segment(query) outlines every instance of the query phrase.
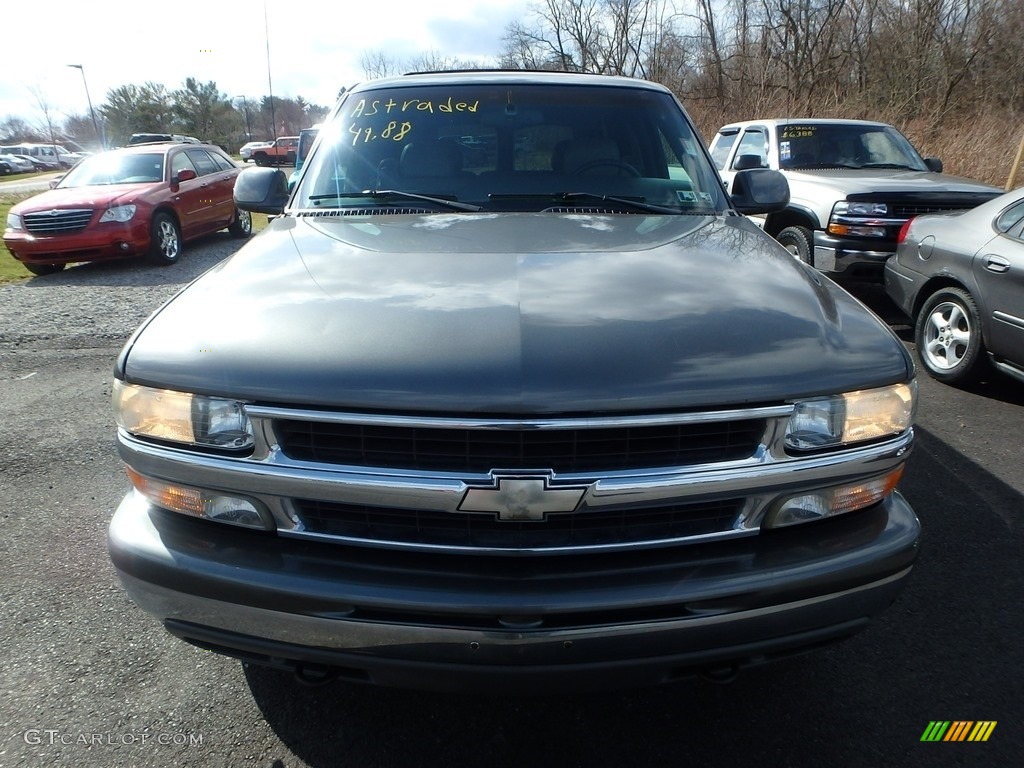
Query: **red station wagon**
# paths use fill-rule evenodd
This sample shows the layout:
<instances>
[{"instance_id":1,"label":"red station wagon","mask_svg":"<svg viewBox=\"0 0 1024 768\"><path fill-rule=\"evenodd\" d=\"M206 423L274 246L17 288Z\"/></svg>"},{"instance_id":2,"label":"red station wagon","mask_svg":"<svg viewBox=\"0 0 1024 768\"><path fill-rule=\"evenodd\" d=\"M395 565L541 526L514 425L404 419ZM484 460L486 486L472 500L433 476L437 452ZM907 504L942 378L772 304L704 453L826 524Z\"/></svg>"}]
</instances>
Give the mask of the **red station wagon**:
<instances>
[{"instance_id":1,"label":"red station wagon","mask_svg":"<svg viewBox=\"0 0 1024 768\"><path fill-rule=\"evenodd\" d=\"M60 271L66 264L144 255L154 263L166 265L178 261L185 241L226 228L237 238L251 235L251 215L234 207L233 188L240 168L216 146L171 143L143 145L110 151L88 157L70 171L52 189L10 208L3 239L7 249L33 273L39 275Z\"/></svg>"}]
</instances>

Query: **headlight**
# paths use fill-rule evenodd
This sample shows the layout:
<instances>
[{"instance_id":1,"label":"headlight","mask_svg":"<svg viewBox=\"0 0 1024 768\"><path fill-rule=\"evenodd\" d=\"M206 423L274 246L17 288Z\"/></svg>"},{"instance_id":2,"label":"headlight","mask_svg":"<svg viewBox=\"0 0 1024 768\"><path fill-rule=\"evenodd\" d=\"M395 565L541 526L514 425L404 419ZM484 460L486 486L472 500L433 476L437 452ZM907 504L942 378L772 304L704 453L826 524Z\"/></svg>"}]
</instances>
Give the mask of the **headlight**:
<instances>
[{"instance_id":1,"label":"headlight","mask_svg":"<svg viewBox=\"0 0 1024 768\"><path fill-rule=\"evenodd\" d=\"M156 506L189 516L258 529L273 529L270 516L258 502L248 498L167 482L143 475L130 466L126 466L126 471L133 485L139 493Z\"/></svg>"},{"instance_id":2,"label":"headlight","mask_svg":"<svg viewBox=\"0 0 1024 768\"><path fill-rule=\"evenodd\" d=\"M136 206L132 204L127 205L115 206L107 209L102 215L99 220L101 223L106 222L118 222L123 223L131 220L134 216L136 212Z\"/></svg>"},{"instance_id":3,"label":"headlight","mask_svg":"<svg viewBox=\"0 0 1024 768\"><path fill-rule=\"evenodd\" d=\"M22 220L20 216L12 213L7 213L6 225L7 229L16 230L20 230L23 228L22 224Z\"/></svg>"},{"instance_id":4,"label":"headlight","mask_svg":"<svg viewBox=\"0 0 1024 768\"><path fill-rule=\"evenodd\" d=\"M888 216L888 207L886 203L870 202L858 202L840 201L835 204L826 230L831 234L843 236L874 237L886 237L885 223L876 219Z\"/></svg>"},{"instance_id":5,"label":"headlight","mask_svg":"<svg viewBox=\"0 0 1024 768\"><path fill-rule=\"evenodd\" d=\"M901 465L883 475L838 486L809 491L780 500L765 518L763 525L765 529L780 528L844 514L866 508L882 500L894 491L903 474L905 465Z\"/></svg>"},{"instance_id":6,"label":"headlight","mask_svg":"<svg viewBox=\"0 0 1024 768\"><path fill-rule=\"evenodd\" d=\"M884 216L888 215L888 207L886 203L870 202L857 202L841 201L836 203L833 210L833 214L839 216L864 216L869 217Z\"/></svg>"},{"instance_id":7,"label":"headlight","mask_svg":"<svg viewBox=\"0 0 1024 768\"><path fill-rule=\"evenodd\" d=\"M251 448L254 443L253 431L242 402L175 391L131 385L115 379L112 396L116 421L119 427L134 435L208 448L235 450L239 451Z\"/></svg>"},{"instance_id":8,"label":"headlight","mask_svg":"<svg viewBox=\"0 0 1024 768\"><path fill-rule=\"evenodd\" d=\"M799 451L828 449L856 443L871 441L902 433L911 427L916 407L917 391L916 380L906 383L870 390L857 391L831 397L796 402L787 426L785 442L788 449Z\"/></svg>"}]
</instances>

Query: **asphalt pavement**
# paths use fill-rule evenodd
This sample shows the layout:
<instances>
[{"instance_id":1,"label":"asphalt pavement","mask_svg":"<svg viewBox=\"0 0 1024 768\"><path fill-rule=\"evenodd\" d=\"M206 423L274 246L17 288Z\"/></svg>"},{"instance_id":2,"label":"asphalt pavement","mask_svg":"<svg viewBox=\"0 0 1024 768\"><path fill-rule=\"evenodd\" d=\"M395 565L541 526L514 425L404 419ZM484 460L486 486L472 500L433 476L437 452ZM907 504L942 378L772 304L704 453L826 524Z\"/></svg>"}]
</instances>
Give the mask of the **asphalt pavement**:
<instances>
[{"instance_id":1,"label":"asphalt pavement","mask_svg":"<svg viewBox=\"0 0 1024 768\"><path fill-rule=\"evenodd\" d=\"M4 567L0 587L0 766L354 766L616 766L996 766L1018 765L1024 750L1024 643L1022 558L1024 385L997 377L964 391L922 377L916 444L902 488L923 521L921 552L911 583L895 604L861 634L835 647L746 673L727 686L698 679L654 690L523 698L438 695L334 683L317 689L189 646L173 638L127 599L107 558L104 529L128 485L114 447L110 399L111 366L130 324L141 320L159 301L238 245L225 234L189 248L179 264L167 269L128 265L89 265L0 288L0 560ZM987 742L922 742L931 721L996 721ZM910 344L908 326L877 289L859 294ZM99 294L109 314L82 306Z\"/></svg>"}]
</instances>

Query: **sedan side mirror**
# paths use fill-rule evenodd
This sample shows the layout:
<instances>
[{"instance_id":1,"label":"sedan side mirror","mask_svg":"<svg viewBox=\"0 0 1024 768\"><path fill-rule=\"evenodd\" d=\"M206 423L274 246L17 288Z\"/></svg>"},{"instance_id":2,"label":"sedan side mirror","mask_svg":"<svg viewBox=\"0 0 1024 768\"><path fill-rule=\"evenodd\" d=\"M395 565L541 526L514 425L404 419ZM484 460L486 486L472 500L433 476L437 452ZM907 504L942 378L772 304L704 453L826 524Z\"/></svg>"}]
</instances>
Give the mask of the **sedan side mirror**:
<instances>
[{"instance_id":1,"label":"sedan side mirror","mask_svg":"<svg viewBox=\"0 0 1024 768\"><path fill-rule=\"evenodd\" d=\"M941 159L937 157L926 157L924 160L926 165L930 171L937 173L943 173L943 163Z\"/></svg>"},{"instance_id":2,"label":"sedan side mirror","mask_svg":"<svg viewBox=\"0 0 1024 768\"><path fill-rule=\"evenodd\" d=\"M242 210L273 215L281 214L289 198L287 179L283 171L276 168L250 168L244 170L236 177L233 194L236 206Z\"/></svg>"}]
</instances>

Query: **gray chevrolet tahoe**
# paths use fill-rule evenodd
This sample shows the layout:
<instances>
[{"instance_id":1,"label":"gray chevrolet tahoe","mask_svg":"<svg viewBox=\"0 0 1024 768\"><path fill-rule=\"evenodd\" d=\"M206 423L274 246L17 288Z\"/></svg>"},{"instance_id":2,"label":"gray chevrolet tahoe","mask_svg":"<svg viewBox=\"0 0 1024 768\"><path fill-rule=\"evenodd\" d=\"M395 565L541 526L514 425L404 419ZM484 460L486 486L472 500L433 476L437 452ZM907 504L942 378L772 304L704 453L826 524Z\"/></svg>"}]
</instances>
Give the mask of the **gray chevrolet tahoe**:
<instances>
[{"instance_id":1,"label":"gray chevrolet tahoe","mask_svg":"<svg viewBox=\"0 0 1024 768\"><path fill-rule=\"evenodd\" d=\"M130 597L175 635L201 648L292 671L304 681L348 680L403 687L508 692L658 684L701 673L725 680L747 666L812 649L854 634L898 597L915 561L920 523L896 488L912 445L916 389L913 364L900 340L858 301L790 254L743 215L784 208L789 189L778 171L737 172L728 195L682 106L665 87L638 80L557 73L462 72L412 75L360 84L343 94L292 192L279 168L246 169L234 187L238 207L274 214L268 229L156 311L127 342L116 364L113 396L119 449L132 485L109 525L109 554Z\"/></svg>"}]
</instances>

